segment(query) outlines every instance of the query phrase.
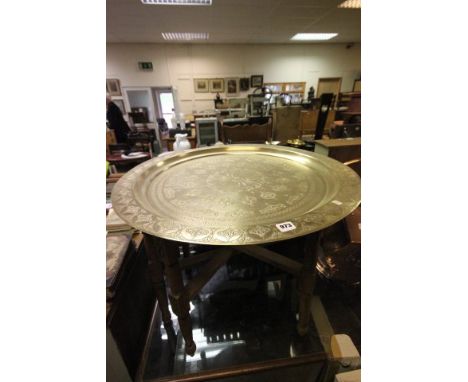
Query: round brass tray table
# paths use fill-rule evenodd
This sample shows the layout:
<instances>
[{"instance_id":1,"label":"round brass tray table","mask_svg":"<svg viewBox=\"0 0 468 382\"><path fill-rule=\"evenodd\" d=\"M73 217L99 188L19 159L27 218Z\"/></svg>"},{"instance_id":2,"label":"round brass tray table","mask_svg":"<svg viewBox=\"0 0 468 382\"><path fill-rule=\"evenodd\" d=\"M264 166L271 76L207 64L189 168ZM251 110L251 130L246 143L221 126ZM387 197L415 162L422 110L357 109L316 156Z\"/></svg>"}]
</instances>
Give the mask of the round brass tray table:
<instances>
[{"instance_id":1,"label":"round brass tray table","mask_svg":"<svg viewBox=\"0 0 468 382\"><path fill-rule=\"evenodd\" d=\"M218 269L234 254L242 252L292 273L298 277L299 307L298 332L303 335L308 331L310 303L315 276L317 233L349 215L360 204L360 178L354 171L341 163L322 155L289 147L247 144L212 147L183 151L147 161L131 170L118 181L112 192L112 204L115 211L126 223L144 232L150 270L166 329L170 333L172 325L163 273L169 283L171 305L178 318L188 354L193 355L196 349L192 336L189 302ZM304 261L300 263L265 248L260 245L299 237L304 237ZM179 260L179 243L191 243L219 246L214 250L200 254L194 259ZM198 276L183 286L181 268L184 260L191 265L209 259Z\"/></svg>"}]
</instances>

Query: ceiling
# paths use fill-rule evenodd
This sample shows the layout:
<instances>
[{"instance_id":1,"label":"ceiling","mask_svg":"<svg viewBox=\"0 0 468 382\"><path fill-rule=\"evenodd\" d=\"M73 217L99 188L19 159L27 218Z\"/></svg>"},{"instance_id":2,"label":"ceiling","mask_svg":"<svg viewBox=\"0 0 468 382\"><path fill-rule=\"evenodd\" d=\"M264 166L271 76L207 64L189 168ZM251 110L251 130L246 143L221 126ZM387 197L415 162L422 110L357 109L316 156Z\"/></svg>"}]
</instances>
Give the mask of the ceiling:
<instances>
[{"instance_id":1,"label":"ceiling","mask_svg":"<svg viewBox=\"0 0 468 382\"><path fill-rule=\"evenodd\" d=\"M299 44L304 42L289 40L294 34L311 32L338 33L336 37L324 43L343 43L360 42L361 14L360 9L341 9L336 6L344 0L213 0L213 6L191 6L145 5L139 0L107 0L107 42L146 43L160 43L167 42L161 37L161 32L208 32L210 36L209 40L202 43L284 43Z\"/></svg>"}]
</instances>

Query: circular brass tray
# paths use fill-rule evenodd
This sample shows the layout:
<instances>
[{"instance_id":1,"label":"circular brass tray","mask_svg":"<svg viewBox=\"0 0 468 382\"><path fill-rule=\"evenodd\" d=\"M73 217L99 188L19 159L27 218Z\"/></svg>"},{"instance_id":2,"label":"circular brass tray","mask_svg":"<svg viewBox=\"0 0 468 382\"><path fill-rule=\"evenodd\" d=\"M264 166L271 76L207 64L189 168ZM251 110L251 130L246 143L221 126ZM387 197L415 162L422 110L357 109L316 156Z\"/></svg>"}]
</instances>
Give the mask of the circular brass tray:
<instances>
[{"instance_id":1,"label":"circular brass tray","mask_svg":"<svg viewBox=\"0 0 468 382\"><path fill-rule=\"evenodd\" d=\"M112 194L112 202L115 212L128 224L149 234L159 237L183 242L216 245L245 245L266 243L293 238L323 229L342 219L354 210L360 203L360 178L354 171L337 161L322 155L289 147L250 144L246 145L231 145L183 151L144 162L123 176L114 187Z\"/></svg>"}]
</instances>

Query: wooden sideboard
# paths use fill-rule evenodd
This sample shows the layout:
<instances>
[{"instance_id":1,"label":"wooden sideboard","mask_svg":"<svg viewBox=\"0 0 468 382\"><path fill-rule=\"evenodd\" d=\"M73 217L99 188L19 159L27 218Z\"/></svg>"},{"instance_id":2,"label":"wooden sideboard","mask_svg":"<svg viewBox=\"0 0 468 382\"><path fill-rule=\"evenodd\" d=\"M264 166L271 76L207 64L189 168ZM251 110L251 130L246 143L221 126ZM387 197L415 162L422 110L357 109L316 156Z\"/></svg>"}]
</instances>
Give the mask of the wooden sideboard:
<instances>
[{"instance_id":1,"label":"wooden sideboard","mask_svg":"<svg viewBox=\"0 0 468 382\"><path fill-rule=\"evenodd\" d=\"M290 139L294 139L300 137L300 114L303 106L285 106L283 107L279 107L272 110L273 122L273 140L280 141L284 142Z\"/></svg>"},{"instance_id":2,"label":"wooden sideboard","mask_svg":"<svg viewBox=\"0 0 468 382\"><path fill-rule=\"evenodd\" d=\"M315 148L314 150L316 153L326 155L339 161L344 163L348 161L361 158L361 138L345 138L343 139L327 139L319 140L315 141Z\"/></svg>"},{"instance_id":3,"label":"wooden sideboard","mask_svg":"<svg viewBox=\"0 0 468 382\"><path fill-rule=\"evenodd\" d=\"M302 110L300 113L300 136L305 135L314 135L316 128L318 120L319 110L315 109L313 110ZM331 125L335 119L335 110L330 110L328 114L324 129L324 134L328 134Z\"/></svg>"}]
</instances>

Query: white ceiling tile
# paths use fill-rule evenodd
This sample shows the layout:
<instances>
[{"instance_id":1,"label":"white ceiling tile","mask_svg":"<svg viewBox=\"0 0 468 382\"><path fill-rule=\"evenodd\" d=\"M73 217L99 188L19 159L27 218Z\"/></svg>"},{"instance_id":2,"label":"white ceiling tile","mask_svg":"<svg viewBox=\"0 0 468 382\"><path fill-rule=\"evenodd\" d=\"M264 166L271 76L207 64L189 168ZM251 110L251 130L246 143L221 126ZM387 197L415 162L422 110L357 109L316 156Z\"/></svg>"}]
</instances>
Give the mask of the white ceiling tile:
<instances>
[{"instance_id":1,"label":"white ceiling tile","mask_svg":"<svg viewBox=\"0 0 468 382\"><path fill-rule=\"evenodd\" d=\"M208 43L244 43L287 42L293 34L300 32L335 32L340 33L333 42L360 42L360 10L352 10L336 9L340 1L334 0L213 0L213 6L207 7L152 5L144 5L138 0L107 0L107 42L163 42L160 32L207 32L211 34Z\"/></svg>"}]
</instances>

